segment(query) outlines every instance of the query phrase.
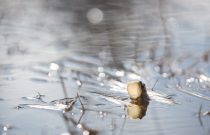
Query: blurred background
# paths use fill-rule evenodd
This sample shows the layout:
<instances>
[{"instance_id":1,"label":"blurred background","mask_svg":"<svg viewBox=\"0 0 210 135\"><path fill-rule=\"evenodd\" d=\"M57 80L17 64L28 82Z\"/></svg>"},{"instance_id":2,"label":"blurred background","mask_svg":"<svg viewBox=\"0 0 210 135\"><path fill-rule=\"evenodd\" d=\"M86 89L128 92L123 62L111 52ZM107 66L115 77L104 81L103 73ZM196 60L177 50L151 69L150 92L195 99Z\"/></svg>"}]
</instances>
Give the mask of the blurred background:
<instances>
[{"instance_id":1,"label":"blurred background","mask_svg":"<svg viewBox=\"0 0 210 135\"><path fill-rule=\"evenodd\" d=\"M18 43L19 50L23 50L29 46L35 51L35 48L46 46L49 48L51 46L57 46L62 49L69 48L69 53L74 52L79 52L85 54L97 56L106 55L106 61L116 63L141 61L154 56L150 56L147 52L160 49L161 53L156 55L163 55L164 49L176 54L196 49L198 51L204 51L206 46L209 46L209 7L210 3L206 0L199 1L191 0L170 1L166 0L160 0L156 1L152 0L130 0L132 1L120 0L115 1L107 0L55 0L19 1L10 1L0 0L0 20L1 36L0 40L1 44L1 56L5 54L9 54Z\"/></svg>"}]
</instances>

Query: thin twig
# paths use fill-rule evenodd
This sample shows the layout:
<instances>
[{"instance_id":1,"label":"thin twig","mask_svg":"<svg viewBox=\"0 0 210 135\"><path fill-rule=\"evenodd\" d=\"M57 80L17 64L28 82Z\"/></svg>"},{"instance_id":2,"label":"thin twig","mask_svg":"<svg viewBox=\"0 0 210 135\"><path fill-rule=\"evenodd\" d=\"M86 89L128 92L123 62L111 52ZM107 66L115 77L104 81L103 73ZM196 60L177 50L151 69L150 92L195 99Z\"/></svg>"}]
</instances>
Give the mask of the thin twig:
<instances>
[{"instance_id":1,"label":"thin twig","mask_svg":"<svg viewBox=\"0 0 210 135\"><path fill-rule=\"evenodd\" d=\"M38 95L34 96L38 99L41 99L42 101L42 97L46 96L44 95L42 95L38 92L37 91Z\"/></svg>"},{"instance_id":2,"label":"thin twig","mask_svg":"<svg viewBox=\"0 0 210 135\"><path fill-rule=\"evenodd\" d=\"M154 88L159 80L160 79L157 79L154 85L151 90L152 90L153 92Z\"/></svg>"},{"instance_id":3,"label":"thin twig","mask_svg":"<svg viewBox=\"0 0 210 135\"><path fill-rule=\"evenodd\" d=\"M81 105L82 109L82 113L77 123L79 124L83 116L84 116L85 110L84 106L80 98L79 92L78 94L77 92L77 97Z\"/></svg>"},{"instance_id":4,"label":"thin twig","mask_svg":"<svg viewBox=\"0 0 210 135\"><path fill-rule=\"evenodd\" d=\"M202 105L202 103L199 108L198 116L200 125L202 126L200 127L203 127L203 123L201 117Z\"/></svg>"},{"instance_id":5,"label":"thin twig","mask_svg":"<svg viewBox=\"0 0 210 135\"><path fill-rule=\"evenodd\" d=\"M65 84L63 80L62 76L58 77L60 78L62 88L65 98L68 98L67 90L66 89Z\"/></svg>"},{"instance_id":6,"label":"thin twig","mask_svg":"<svg viewBox=\"0 0 210 135\"><path fill-rule=\"evenodd\" d=\"M83 111L84 110L85 110L84 106L81 100L79 93L77 91L77 97L81 105Z\"/></svg>"},{"instance_id":7,"label":"thin twig","mask_svg":"<svg viewBox=\"0 0 210 135\"><path fill-rule=\"evenodd\" d=\"M67 112L71 110L73 106L76 101L77 100L74 100L69 103L68 104L66 108L65 107L64 112Z\"/></svg>"}]
</instances>

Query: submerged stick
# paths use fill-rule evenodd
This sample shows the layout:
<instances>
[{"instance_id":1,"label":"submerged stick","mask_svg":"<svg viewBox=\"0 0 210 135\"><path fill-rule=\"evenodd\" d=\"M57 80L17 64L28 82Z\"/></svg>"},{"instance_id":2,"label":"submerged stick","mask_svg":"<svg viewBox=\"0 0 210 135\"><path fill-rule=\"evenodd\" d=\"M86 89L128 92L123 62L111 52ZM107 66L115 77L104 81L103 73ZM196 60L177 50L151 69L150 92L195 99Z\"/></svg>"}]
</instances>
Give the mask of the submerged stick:
<instances>
[{"instance_id":1,"label":"submerged stick","mask_svg":"<svg viewBox=\"0 0 210 135\"><path fill-rule=\"evenodd\" d=\"M62 76L58 77L60 78L62 88L65 98L68 98L67 90L66 89L65 84L63 80Z\"/></svg>"}]
</instances>

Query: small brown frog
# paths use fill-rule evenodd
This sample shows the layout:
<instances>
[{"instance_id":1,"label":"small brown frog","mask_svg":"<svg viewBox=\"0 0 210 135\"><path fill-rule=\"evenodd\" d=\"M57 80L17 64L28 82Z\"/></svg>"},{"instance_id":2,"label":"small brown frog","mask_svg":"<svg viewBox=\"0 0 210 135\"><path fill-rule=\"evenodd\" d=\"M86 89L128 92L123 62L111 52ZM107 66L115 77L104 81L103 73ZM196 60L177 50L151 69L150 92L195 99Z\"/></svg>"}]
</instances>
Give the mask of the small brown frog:
<instances>
[{"instance_id":1,"label":"small brown frog","mask_svg":"<svg viewBox=\"0 0 210 135\"><path fill-rule=\"evenodd\" d=\"M128 95L129 95L131 99L135 100L142 96L143 96L144 93L142 92L146 91L146 89L145 84L140 81L136 81L138 82L132 82L128 83L127 87Z\"/></svg>"},{"instance_id":2,"label":"small brown frog","mask_svg":"<svg viewBox=\"0 0 210 135\"><path fill-rule=\"evenodd\" d=\"M145 84L140 81L141 82L132 82L128 84L127 90L129 95L131 99L131 101L129 105L127 107L127 112L128 116L132 119L139 119L137 118L141 119L146 115L147 107L149 103L149 98L147 94Z\"/></svg>"}]
</instances>

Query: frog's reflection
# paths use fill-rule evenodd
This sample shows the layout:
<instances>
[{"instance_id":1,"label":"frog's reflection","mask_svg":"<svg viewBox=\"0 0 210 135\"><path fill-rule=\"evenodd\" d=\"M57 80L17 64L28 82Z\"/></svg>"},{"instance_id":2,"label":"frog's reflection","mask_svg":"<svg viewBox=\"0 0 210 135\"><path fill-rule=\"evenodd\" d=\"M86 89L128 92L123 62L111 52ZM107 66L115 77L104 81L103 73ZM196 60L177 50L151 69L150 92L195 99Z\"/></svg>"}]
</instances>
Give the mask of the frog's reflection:
<instances>
[{"instance_id":1,"label":"frog's reflection","mask_svg":"<svg viewBox=\"0 0 210 135\"><path fill-rule=\"evenodd\" d=\"M149 104L149 98L147 94L146 89L143 89L142 94L139 98L135 100L134 101L132 98L130 103L127 107L127 113L129 118L134 119L142 119L146 114L147 108Z\"/></svg>"}]
</instances>

